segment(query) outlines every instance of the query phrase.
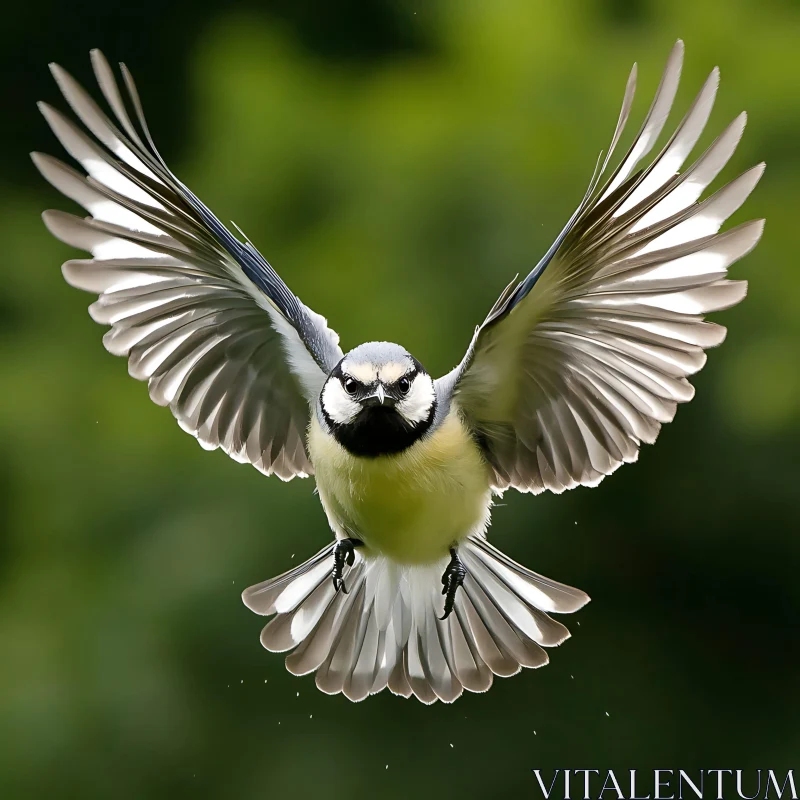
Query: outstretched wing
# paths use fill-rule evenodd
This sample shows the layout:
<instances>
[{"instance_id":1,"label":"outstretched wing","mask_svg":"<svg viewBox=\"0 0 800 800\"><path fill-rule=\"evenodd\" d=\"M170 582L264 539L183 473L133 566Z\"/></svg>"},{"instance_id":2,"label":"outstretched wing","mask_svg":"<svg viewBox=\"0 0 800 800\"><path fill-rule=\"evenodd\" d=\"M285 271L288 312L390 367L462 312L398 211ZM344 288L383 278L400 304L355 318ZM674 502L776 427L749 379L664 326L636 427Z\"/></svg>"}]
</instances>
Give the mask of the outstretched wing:
<instances>
[{"instance_id":1,"label":"outstretched wing","mask_svg":"<svg viewBox=\"0 0 800 800\"><path fill-rule=\"evenodd\" d=\"M607 158L593 178L585 198L544 258L524 280L510 284L479 328L461 365L438 381L439 396L451 397L475 432L494 471L494 488L560 492L578 485L595 485L623 463L636 460L641 442L653 443L664 422L672 421L678 403L690 400L695 392L686 378L705 365L705 349L722 343L726 328L704 320L703 314L736 305L746 294L747 282L726 280L726 269L753 248L762 234L763 220L753 221L719 234L722 223L744 202L762 175L764 164L756 166L702 202L697 200L734 153L747 119L742 113L689 168L679 172L709 119L718 84L718 70L714 70L664 148L647 167L635 171L662 131L677 90L683 55L683 43L674 46L648 115L631 148L603 185L600 181L627 120L635 89L636 65L630 75L619 120Z\"/></svg>"},{"instance_id":2,"label":"outstretched wing","mask_svg":"<svg viewBox=\"0 0 800 800\"><path fill-rule=\"evenodd\" d=\"M301 303L251 243L237 240L196 196L171 173L152 142L133 80L124 65L119 65L138 127L134 124L108 62L97 49L91 55L95 76L115 121L57 64L50 67L63 95L92 137L56 110L43 103L38 106L58 139L87 174L79 173L53 157L35 153L31 156L43 176L65 195L83 206L91 216L84 219L59 211L46 211L43 216L48 229L63 242L92 253L93 259L66 261L62 271L69 284L100 295L89 311L97 322L112 326L102 341L111 354L128 356L130 375L148 382L151 399L169 407L179 423L207 449L221 448L235 459L286 480L312 473L305 442L310 412L327 375L342 356L337 337L324 320Z\"/></svg>"}]
</instances>

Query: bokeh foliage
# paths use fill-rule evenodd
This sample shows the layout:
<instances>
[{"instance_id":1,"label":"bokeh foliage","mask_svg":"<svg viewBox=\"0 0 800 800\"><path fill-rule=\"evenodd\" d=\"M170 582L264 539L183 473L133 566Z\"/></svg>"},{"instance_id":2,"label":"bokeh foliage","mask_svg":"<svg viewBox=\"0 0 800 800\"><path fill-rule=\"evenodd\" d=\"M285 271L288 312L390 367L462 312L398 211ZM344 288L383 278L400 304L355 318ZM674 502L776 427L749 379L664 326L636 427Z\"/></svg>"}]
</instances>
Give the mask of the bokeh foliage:
<instances>
[{"instance_id":1,"label":"bokeh foliage","mask_svg":"<svg viewBox=\"0 0 800 800\"><path fill-rule=\"evenodd\" d=\"M800 6L792 0L533 2L529 0L300 4L143 3L134 14L92 1L82 9L15 5L2 24L9 114L3 133L0 221L5 263L0 320L0 796L105 798L214 797L484 797L533 795L532 767L796 767L798 695L800 356L797 199L800 182ZM595 601L569 623L573 634L544 670L498 681L489 693L429 708L384 694L357 705L318 693L311 678L295 679L257 643L261 621L240 605L240 590L309 556L330 536L310 480L285 484L199 448L100 345L101 331L82 310L90 300L62 283L57 266L74 253L47 236L38 215L45 206L66 206L24 160L32 147L61 154L35 113L34 99L58 100L44 66L53 57L88 84L88 45L126 59L138 80L152 128L173 168L222 218L237 221L307 304L329 317L346 349L370 337L400 341L437 375L458 361L476 324L511 277L532 267L581 197L598 151L608 145L631 60L640 60L639 120L644 113L670 46L679 35L688 43L676 121L715 62L722 66L722 89L703 147L745 106L751 124L725 177L766 159L763 183L733 222L764 215L768 221L763 243L731 273L751 280L747 302L717 317L731 332L695 382L699 394L640 458L595 489L533 499L509 493L494 514L493 540L524 564L589 591ZM154 26L134 26L126 12Z\"/></svg>"}]
</instances>

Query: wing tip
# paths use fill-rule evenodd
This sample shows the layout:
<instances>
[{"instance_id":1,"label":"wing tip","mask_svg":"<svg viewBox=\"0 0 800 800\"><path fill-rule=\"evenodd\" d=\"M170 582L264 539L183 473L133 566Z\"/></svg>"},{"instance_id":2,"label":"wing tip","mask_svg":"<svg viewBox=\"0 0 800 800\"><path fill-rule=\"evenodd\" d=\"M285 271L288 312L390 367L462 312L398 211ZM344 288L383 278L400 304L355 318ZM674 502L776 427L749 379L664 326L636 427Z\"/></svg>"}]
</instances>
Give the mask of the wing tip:
<instances>
[{"instance_id":1,"label":"wing tip","mask_svg":"<svg viewBox=\"0 0 800 800\"><path fill-rule=\"evenodd\" d=\"M746 181L749 185L747 196L751 193L762 177L766 168L766 162L761 161L743 172L735 181Z\"/></svg>"},{"instance_id":2,"label":"wing tip","mask_svg":"<svg viewBox=\"0 0 800 800\"><path fill-rule=\"evenodd\" d=\"M70 88L66 85L70 83L76 83L69 72L56 62L49 62L48 67L59 88L64 95L69 100L67 96Z\"/></svg>"},{"instance_id":3,"label":"wing tip","mask_svg":"<svg viewBox=\"0 0 800 800\"><path fill-rule=\"evenodd\" d=\"M682 67L685 53L685 44L682 39L678 38L671 49L669 54L665 73L673 69L680 71Z\"/></svg>"},{"instance_id":4,"label":"wing tip","mask_svg":"<svg viewBox=\"0 0 800 800\"><path fill-rule=\"evenodd\" d=\"M738 231L744 240L744 249L737 255L736 260L743 258L753 250L762 237L766 222L765 218L761 218L748 221L743 223L734 230Z\"/></svg>"}]
</instances>

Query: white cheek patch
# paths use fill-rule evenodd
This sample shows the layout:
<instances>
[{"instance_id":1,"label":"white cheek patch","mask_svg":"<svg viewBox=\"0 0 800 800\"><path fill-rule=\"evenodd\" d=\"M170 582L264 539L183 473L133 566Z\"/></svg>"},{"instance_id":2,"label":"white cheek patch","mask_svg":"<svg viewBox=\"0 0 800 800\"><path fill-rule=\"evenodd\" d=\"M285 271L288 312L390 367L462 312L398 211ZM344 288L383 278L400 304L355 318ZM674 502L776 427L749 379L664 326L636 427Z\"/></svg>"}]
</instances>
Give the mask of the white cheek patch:
<instances>
[{"instance_id":1,"label":"white cheek patch","mask_svg":"<svg viewBox=\"0 0 800 800\"><path fill-rule=\"evenodd\" d=\"M353 421L360 411L362 407L347 394L339 381L331 378L326 384L321 395L321 403L324 410L333 421L338 424L347 424Z\"/></svg>"},{"instance_id":2,"label":"white cheek patch","mask_svg":"<svg viewBox=\"0 0 800 800\"><path fill-rule=\"evenodd\" d=\"M429 415L435 399L435 394L433 381L429 375L419 373L414 379L406 397L398 403L396 407L399 413L409 422L416 425L426 420Z\"/></svg>"}]
</instances>

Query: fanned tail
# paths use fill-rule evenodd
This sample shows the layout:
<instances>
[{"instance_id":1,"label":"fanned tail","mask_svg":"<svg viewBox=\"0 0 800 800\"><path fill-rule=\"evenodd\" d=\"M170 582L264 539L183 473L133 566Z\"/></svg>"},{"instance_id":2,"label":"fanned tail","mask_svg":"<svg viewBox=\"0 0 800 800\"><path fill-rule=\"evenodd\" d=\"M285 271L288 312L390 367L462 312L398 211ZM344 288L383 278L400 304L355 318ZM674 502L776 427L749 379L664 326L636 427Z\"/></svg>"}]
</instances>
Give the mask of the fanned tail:
<instances>
[{"instance_id":1,"label":"fanned tail","mask_svg":"<svg viewBox=\"0 0 800 800\"><path fill-rule=\"evenodd\" d=\"M242 601L257 614L274 617L261 632L261 643L272 652L292 651L286 658L287 669L297 676L315 672L317 688L328 694L342 693L354 702L386 689L405 697L413 695L426 704L436 701L453 702L463 691L484 692L491 686L494 676L509 677L524 667L537 668L550 660L544 648L558 645L571 635L565 626L549 617L549 613L572 613L590 601L585 592L548 579L521 566L480 537L472 537L459 546L459 555L468 573L458 593L453 613L445 620L439 619L444 608L440 580L449 559L425 566L401 566L382 556L357 550L355 562L345 576L347 593L334 591L331 576L334 543L326 547L304 563L275 578L246 589Z\"/></svg>"}]
</instances>

